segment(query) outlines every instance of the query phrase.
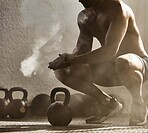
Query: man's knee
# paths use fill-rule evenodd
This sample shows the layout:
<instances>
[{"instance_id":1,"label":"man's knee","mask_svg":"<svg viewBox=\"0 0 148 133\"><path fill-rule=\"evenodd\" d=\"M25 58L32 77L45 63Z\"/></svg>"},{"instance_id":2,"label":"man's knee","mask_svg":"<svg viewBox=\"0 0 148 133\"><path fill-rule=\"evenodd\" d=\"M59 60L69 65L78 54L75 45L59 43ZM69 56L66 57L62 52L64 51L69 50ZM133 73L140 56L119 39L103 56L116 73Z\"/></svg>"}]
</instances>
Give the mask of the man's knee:
<instances>
[{"instance_id":1,"label":"man's knee","mask_svg":"<svg viewBox=\"0 0 148 133\"><path fill-rule=\"evenodd\" d=\"M80 79L84 79L90 81L92 80L92 74L89 66L87 65L80 65L82 66L77 65L77 66L70 67L69 69L65 69L57 70L54 72L57 79L63 83L64 83L64 81L70 77L76 77Z\"/></svg>"}]
</instances>

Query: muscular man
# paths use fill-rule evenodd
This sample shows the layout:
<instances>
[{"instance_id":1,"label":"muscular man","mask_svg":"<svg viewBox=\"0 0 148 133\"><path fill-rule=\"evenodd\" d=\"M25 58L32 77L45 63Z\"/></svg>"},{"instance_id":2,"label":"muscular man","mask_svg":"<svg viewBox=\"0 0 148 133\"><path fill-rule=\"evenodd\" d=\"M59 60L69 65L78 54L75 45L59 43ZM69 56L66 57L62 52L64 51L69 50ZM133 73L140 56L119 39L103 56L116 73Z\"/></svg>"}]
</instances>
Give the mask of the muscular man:
<instances>
[{"instance_id":1,"label":"muscular man","mask_svg":"<svg viewBox=\"0 0 148 133\"><path fill-rule=\"evenodd\" d=\"M103 121L112 115L120 110L122 106L117 100L111 97L94 85L95 84L106 87L119 86L124 86L128 89L132 96L133 100L131 108L131 113L129 121L129 125L144 125L147 121L147 108L143 101L142 94L142 87L143 83L147 80L148 68L148 56L146 52L136 23L134 14L130 7L126 5L123 1L119 0L79 0L83 5L86 8L78 14L78 24L80 32L76 47L74 49L72 54L63 54L53 61L49 63L49 68L55 70L55 74L58 79L64 84L69 87L75 90L82 92L95 98L98 102L102 104L103 108L102 114L90 117L85 121L88 123L99 123ZM94 36L101 43L101 47L92 51L92 45Z\"/></svg>"}]
</instances>

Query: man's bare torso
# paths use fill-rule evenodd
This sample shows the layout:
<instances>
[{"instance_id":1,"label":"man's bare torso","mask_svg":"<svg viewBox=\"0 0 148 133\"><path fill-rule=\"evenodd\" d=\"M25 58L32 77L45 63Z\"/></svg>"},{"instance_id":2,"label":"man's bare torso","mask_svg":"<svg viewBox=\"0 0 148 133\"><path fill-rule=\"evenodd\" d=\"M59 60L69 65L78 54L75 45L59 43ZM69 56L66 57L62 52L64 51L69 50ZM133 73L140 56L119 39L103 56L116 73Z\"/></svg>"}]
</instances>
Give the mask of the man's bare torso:
<instances>
[{"instance_id":1,"label":"man's bare torso","mask_svg":"<svg viewBox=\"0 0 148 133\"><path fill-rule=\"evenodd\" d=\"M140 36L139 31L136 24L133 12L132 11L129 7L122 2L121 4L120 2L123 11L125 12L125 17L127 17L128 21L128 27L125 35L123 39L118 52L116 56L117 56L128 53L134 53L140 56L147 56L147 54L144 49L143 43ZM106 10L102 11L97 10L97 11L92 8L87 8L84 10L79 14L78 21L82 23L87 30L91 33L92 36L97 38L100 42L103 47L105 41L105 37L109 28L110 24L110 21L108 17L108 12L107 14Z\"/></svg>"},{"instance_id":2,"label":"man's bare torso","mask_svg":"<svg viewBox=\"0 0 148 133\"><path fill-rule=\"evenodd\" d=\"M143 73L144 66L142 62L142 58L139 58L135 55L144 56L148 56L145 50L138 28L136 24L134 14L130 8L120 0L96 0L91 6L91 1L89 8L85 8L78 16L78 24L80 31L76 47L74 49L72 54L67 54L59 57L50 64L50 68L55 70L60 69L57 73L57 77L64 75L63 77L79 77L83 79L88 79L85 81L90 81L96 84L104 86L116 86L123 85L118 75L117 68L121 68L123 70L125 64L129 67L125 67L128 73L128 68L132 68L132 74L135 69L139 72ZM97 38L100 43L102 47L99 47L94 50L92 50L93 37ZM89 5L89 0L80 0L87 5ZM68 72L64 69L64 71L60 68L65 68L65 67L69 66L69 70ZM120 63L117 61L121 61Z\"/></svg>"}]
</instances>

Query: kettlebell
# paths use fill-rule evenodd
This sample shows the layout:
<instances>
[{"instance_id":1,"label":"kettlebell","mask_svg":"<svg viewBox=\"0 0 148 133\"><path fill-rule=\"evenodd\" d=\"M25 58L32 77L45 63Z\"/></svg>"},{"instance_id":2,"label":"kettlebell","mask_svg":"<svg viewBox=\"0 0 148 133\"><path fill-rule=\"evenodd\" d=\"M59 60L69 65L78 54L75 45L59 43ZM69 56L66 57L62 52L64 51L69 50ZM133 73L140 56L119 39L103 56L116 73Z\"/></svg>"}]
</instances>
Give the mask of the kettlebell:
<instances>
[{"instance_id":1,"label":"kettlebell","mask_svg":"<svg viewBox=\"0 0 148 133\"><path fill-rule=\"evenodd\" d=\"M3 91L5 93L4 96L5 94L4 98L0 98L0 118L4 118L7 117L7 108L9 103L8 99L9 101L8 94L8 89L0 87L0 91Z\"/></svg>"},{"instance_id":2,"label":"kettlebell","mask_svg":"<svg viewBox=\"0 0 148 133\"><path fill-rule=\"evenodd\" d=\"M51 104L48 109L47 114L48 119L49 123L53 126L66 126L71 122L72 118L72 111L69 105L68 106L70 99L70 93L66 88L60 87L56 87L58 88L54 88L51 92L50 99L51 97ZM55 96L57 92L63 92L65 93L65 97L64 101L57 101L55 100Z\"/></svg>"},{"instance_id":3,"label":"kettlebell","mask_svg":"<svg viewBox=\"0 0 148 133\"><path fill-rule=\"evenodd\" d=\"M31 103L31 109L30 107L32 115L37 116L46 116L47 115L47 111L50 104L51 104L50 100L50 96L46 94L43 93L36 95L33 99Z\"/></svg>"},{"instance_id":4,"label":"kettlebell","mask_svg":"<svg viewBox=\"0 0 148 133\"><path fill-rule=\"evenodd\" d=\"M20 87L14 87L10 89L9 92L9 98L10 102L8 106L8 111L9 109L8 113L10 118L17 119L19 119L24 118L28 111L27 100L28 93L27 90L24 89ZM18 92L16 91L24 93L23 94L23 98L21 99L14 99L13 97L13 93L16 92Z\"/></svg>"}]
</instances>

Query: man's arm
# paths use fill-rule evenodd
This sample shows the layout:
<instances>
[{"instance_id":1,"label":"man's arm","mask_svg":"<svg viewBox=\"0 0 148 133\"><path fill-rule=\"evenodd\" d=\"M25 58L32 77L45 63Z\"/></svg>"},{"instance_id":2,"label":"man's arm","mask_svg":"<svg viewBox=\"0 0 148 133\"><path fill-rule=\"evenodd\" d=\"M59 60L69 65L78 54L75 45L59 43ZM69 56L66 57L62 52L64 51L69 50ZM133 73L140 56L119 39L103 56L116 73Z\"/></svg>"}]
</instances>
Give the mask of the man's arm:
<instances>
[{"instance_id":1,"label":"man's arm","mask_svg":"<svg viewBox=\"0 0 148 133\"><path fill-rule=\"evenodd\" d=\"M92 48L93 37L90 32L89 32L85 26L86 17L84 13L82 12L81 12L78 17L78 24L80 31L79 37L77 43L77 44L74 50L73 49L73 54L69 54L63 53L65 54L60 54L58 58L57 58L51 62L49 62L49 64L48 68L55 70L58 69L65 68L71 65L72 64L71 62L73 58L73 56L78 55L84 54L90 52Z\"/></svg>"},{"instance_id":2,"label":"man's arm","mask_svg":"<svg viewBox=\"0 0 148 133\"><path fill-rule=\"evenodd\" d=\"M86 16L83 12L83 11L79 13L78 18L78 25L80 32L78 39L77 44L73 51L74 56L75 55L79 55L90 52L92 48L93 38L93 37L86 27L85 24L85 20L86 22L85 18Z\"/></svg>"},{"instance_id":3,"label":"man's arm","mask_svg":"<svg viewBox=\"0 0 148 133\"><path fill-rule=\"evenodd\" d=\"M128 17L127 19L125 15L124 17L123 10L122 13L120 8L120 11L114 12L116 14L111 15L110 18L110 25L107 33L105 39L105 44L104 46L93 51L82 55L76 56L75 56L71 62L73 62L73 64L84 64L99 63L106 62L113 59L116 55L119 49L121 43L126 33L128 25Z\"/></svg>"}]
</instances>

